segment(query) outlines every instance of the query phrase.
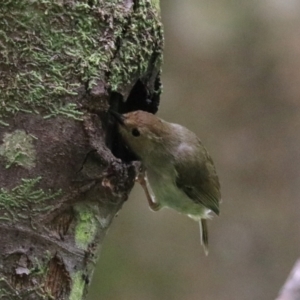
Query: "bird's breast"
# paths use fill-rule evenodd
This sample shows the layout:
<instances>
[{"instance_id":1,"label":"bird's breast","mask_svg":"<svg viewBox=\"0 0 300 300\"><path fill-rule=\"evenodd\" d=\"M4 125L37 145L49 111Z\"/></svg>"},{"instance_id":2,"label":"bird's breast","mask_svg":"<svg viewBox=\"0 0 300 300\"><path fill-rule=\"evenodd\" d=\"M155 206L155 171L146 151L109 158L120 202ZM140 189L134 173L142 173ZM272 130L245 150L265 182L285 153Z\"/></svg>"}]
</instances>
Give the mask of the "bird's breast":
<instances>
[{"instance_id":1,"label":"bird's breast","mask_svg":"<svg viewBox=\"0 0 300 300\"><path fill-rule=\"evenodd\" d=\"M176 182L176 173L175 168L164 169L164 170L160 172L147 168L147 177L150 188L155 197L155 201L163 207L168 207L173 209L179 212L184 214L189 215L195 219L203 217L207 215L207 209L199 203L197 203L190 199L184 192L184 191L177 187Z\"/></svg>"}]
</instances>

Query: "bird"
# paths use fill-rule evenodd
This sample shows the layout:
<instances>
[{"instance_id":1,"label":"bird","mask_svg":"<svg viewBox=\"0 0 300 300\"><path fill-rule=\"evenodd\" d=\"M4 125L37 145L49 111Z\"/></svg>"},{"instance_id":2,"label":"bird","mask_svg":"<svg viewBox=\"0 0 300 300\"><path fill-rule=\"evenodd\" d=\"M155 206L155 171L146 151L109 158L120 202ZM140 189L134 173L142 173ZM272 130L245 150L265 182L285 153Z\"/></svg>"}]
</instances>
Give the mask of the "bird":
<instances>
[{"instance_id":1,"label":"bird","mask_svg":"<svg viewBox=\"0 0 300 300\"><path fill-rule=\"evenodd\" d=\"M125 143L134 154L138 157L142 164L137 179L145 191L150 208L155 212L165 207L173 209L178 212L184 214L198 222L200 227L200 240L206 255L208 254L208 231L206 219L211 219L211 212L219 216L219 206L221 199L220 184L214 163L211 157L199 138L191 131L185 127L178 124L167 122L151 113L139 110L121 114L110 109L109 112L116 121L119 134Z\"/></svg>"}]
</instances>

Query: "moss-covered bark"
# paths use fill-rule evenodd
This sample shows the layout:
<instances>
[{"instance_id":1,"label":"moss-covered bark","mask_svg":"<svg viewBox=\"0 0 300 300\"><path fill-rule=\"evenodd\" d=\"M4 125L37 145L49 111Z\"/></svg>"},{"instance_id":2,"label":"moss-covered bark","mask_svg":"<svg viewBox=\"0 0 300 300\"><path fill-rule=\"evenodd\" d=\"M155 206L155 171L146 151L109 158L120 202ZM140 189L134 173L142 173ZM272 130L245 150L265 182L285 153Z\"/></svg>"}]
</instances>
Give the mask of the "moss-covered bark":
<instances>
[{"instance_id":1,"label":"moss-covered bark","mask_svg":"<svg viewBox=\"0 0 300 300\"><path fill-rule=\"evenodd\" d=\"M101 243L109 225L127 197L134 183L135 169L130 162L132 157L115 136L114 124L107 114L109 106L121 112L139 109L156 112L159 100L160 88L159 76L162 57L162 30L160 21L158 0L2 0L0 6L0 206L0 299L84 299Z\"/></svg>"}]
</instances>

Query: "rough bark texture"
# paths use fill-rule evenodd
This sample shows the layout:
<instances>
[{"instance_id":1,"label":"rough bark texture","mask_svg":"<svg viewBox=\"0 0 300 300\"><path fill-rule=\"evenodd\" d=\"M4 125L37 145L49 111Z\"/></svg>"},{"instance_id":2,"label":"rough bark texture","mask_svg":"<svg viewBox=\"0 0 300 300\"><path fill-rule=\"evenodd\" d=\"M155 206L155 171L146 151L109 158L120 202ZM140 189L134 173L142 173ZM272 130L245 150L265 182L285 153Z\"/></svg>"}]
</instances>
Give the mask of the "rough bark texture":
<instances>
[{"instance_id":1,"label":"rough bark texture","mask_svg":"<svg viewBox=\"0 0 300 300\"><path fill-rule=\"evenodd\" d=\"M106 110L110 107L120 112L142 109L155 113L158 106L160 90L159 76L162 57L162 32L157 1L138 0L2 0L0 6L0 231L0 299L66 299L77 300L85 298L99 248L112 220L126 199L134 183L135 169L131 163L134 158L123 145L115 134L115 127Z\"/></svg>"},{"instance_id":2,"label":"rough bark texture","mask_svg":"<svg viewBox=\"0 0 300 300\"><path fill-rule=\"evenodd\" d=\"M282 288L278 297L276 300L299 300L300 298L300 260L298 260L295 265L288 278L286 282Z\"/></svg>"}]
</instances>

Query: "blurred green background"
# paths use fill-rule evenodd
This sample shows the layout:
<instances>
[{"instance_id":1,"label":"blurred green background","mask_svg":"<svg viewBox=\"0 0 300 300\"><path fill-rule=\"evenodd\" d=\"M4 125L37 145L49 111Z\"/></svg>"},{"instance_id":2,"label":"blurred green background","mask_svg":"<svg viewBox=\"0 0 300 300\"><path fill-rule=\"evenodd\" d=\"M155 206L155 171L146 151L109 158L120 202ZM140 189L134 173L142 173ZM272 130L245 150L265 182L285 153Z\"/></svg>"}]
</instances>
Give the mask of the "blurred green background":
<instances>
[{"instance_id":1,"label":"blurred green background","mask_svg":"<svg viewBox=\"0 0 300 300\"><path fill-rule=\"evenodd\" d=\"M214 0L161 0L161 9L165 32L165 57L163 71L164 91L158 116L172 122L180 123L197 133L208 149L214 159L222 185L222 196L221 215L209 222L210 244L210 254L206 258L200 245L198 224L186 217L166 209L156 213L150 211L140 187L136 185L129 199L112 225L106 238L92 283L88 300L157 300L166 299L183 300L233 300L274 299L299 255L300 245L300 207L299 203L300 183L300 150L300 0Z\"/></svg>"}]
</instances>

